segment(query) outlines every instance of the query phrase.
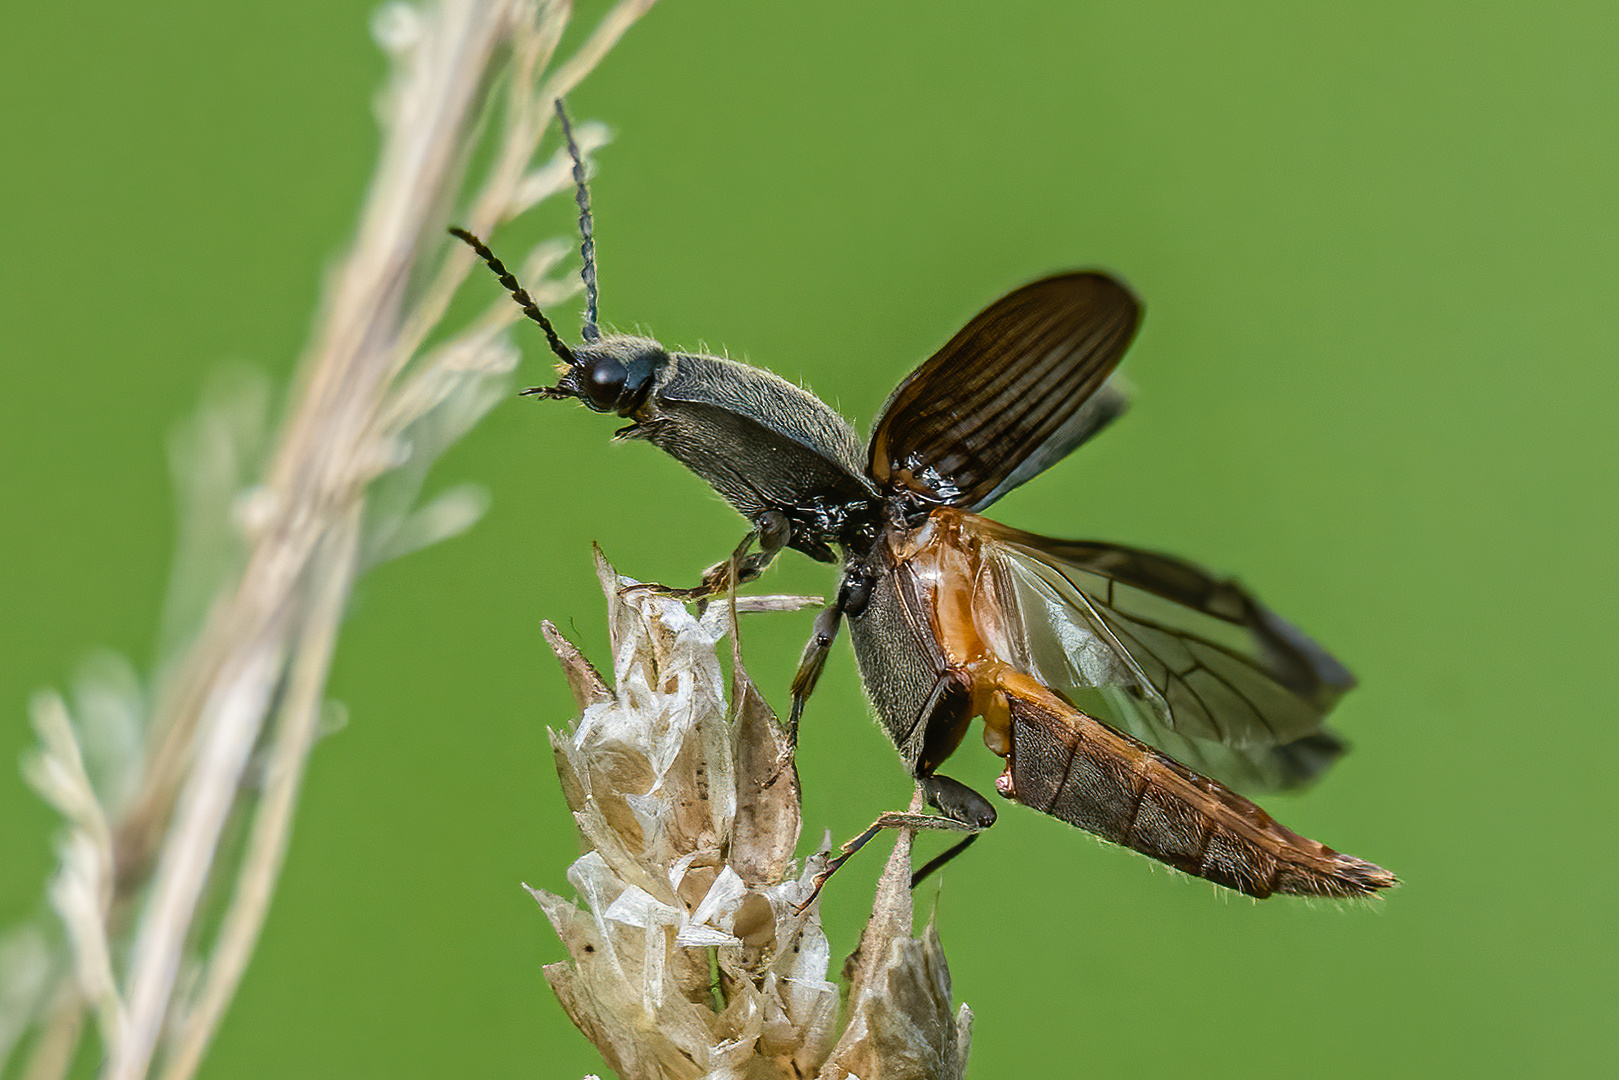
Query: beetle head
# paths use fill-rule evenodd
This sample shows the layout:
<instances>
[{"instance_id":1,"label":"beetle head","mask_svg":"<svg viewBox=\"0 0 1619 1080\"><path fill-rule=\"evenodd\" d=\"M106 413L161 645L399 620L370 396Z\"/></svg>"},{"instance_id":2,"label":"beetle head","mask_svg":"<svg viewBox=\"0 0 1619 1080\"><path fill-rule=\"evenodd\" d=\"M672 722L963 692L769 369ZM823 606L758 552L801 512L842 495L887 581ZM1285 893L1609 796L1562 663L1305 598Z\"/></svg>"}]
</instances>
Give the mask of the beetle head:
<instances>
[{"instance_id":1,"label":"beetle head","mask_svg":"<svg viewBox=\"0 0 1619 1080\"><path fill-rule=\"evenodd\" d=\"M633 421L615 436L650 441L699 475L751 521L770 511L792 510L790 545L826 561L834 558L828 543L842 541L875 493L865 477L865 451L851 426L823 401L767 371L719 357L669 352L654 339L629 335L602 335L597 322L597 283L593 226L585 169L566 114L559 100L555 107L573 166L580 231L585 313L580 346L567 346L515 277L479 238L459 227L449 231L483 258L525 315L542 329L550 349L561 362L557 385L527 388L522 394L551 399L576 399L595 412L617 414Z\"/></svg>"},{"instance_id":2,"label":"beetle head","mask_svg":"<svg viewBox=\"0 0 1619 1080\"><path fill-rule=\"evenodd\" d=\"M644 405L656 382L658 374L669 365L669 356L662 346L652 339L626 335L613 335L571 350L562 358L568 364L556 386L528 388L521 393L551 399L575 398L594 411L609 412L628 417Z\"/></svg>"}]
</instances>

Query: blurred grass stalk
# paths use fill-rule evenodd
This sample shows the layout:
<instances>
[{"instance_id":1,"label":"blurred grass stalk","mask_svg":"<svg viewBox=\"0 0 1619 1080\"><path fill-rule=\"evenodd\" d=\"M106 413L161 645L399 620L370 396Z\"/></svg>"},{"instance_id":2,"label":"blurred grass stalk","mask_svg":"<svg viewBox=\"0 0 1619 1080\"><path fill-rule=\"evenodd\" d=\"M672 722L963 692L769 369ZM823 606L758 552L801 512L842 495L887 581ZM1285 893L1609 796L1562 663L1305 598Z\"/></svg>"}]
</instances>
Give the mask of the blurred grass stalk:
<instances>
[{"instance_id":1,"label":"blurred grass stalk","mask_svg":"<svg viewBox=\"0 0 1619 1080\"><path fill-rule=\"evenodd\" d=\"M963 1005L953 1015L948 969L934 928L912 938L911 831L901 829L859 946L843 969L849 992L840 1034L838 985L827 978L831 952L814 897L824 852L793 873L801 823L799 783L784 733L743 667L736 631L736 612L790 610L820 601L799 597L750 597L712 604L701 617L619 575L597 554L613 652L613 689L551 623L544 626L583 714L569 730L551 733L557 771L585 851L567 872L584 908L541 889L531 889L567 948L570 961L547 966L545 975L568 1014L623 1080L803 1080L955 1080L964 1073L972 1013ZM729 686L716 648L727 632L733 638Z\"/></svg>"},{"instance_id":2,"label":"blurred grass stalk","mask_svg":"<svg viewBox=\"0 0 1619 1080\"><path fill-rule=\"evenodd\" d=\"M56 694L41 693L32 708L41 743L24 765L29 781L67 820L60 865L48 893L67 940L53 949L42 926L23 927L0 943L0 1062L33 1029L27 1078L43 1080L64 1076L76 1057L86 1013L96 1016L106 1078L183 1080L194 1073L247 965L281 867L306 760L322 724L324 689L340 620L355 577L368 566L460 532L484 509L481 491L457 488L415 507L427 466L504 395L516 355L502 333L519 313L504 296L479 318L425 348L475 257L443 232L450 211L481 235L571 185L569 163L561 153L539 168L531 164L556 100L577 85L653 0L621 0L565 62L551 63L571 11L567 3L530 0L445 0L416 7L397 2L379 11L372 30L392 63L380 102L381 156L352 246L329 277L322 311L276 439L266 455L256 443L270 395L261 384L242 383L204 412L175 456L184 510L168 622L178 644L144 691L126 663L104 661L81 681L73 706ZM538 304L556 304L575 287L544 276L568 248L560 242L538 249L523 270ZM476 145L493 149L483 179L467 196L464 175ZM221 841L229 819L251 820L241 845ZM579 129L586 150L605 141L600 126ZM202 901L228 892L221 914Z\"/></svg>"}]
</instances>

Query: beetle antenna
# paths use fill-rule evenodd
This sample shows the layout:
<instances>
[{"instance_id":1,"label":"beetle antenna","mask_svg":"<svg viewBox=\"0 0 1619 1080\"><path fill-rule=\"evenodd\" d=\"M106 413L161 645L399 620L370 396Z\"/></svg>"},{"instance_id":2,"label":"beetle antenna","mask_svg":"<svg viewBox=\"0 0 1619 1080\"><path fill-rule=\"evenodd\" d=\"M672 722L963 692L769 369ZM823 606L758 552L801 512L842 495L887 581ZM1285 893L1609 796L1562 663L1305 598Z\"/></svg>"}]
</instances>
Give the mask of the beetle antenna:
<instances>
[{"instance_id":1,"label":"beetle antenna","mask_svg":"<svg viewBox=\"0 0 1619 1080\"><path fill-rule=\"evenodd\" d=\"M576 202L580 212L579 225L581 240L580 252L583 260L581 276L586 292L586 307L585 322L582 328L582 337L585 342L593 344L599 340L598 320L598 291L593 223L585 169L562 99L558 98L553 102L572 163L572 169L576 192Z\"/></svg>"},{"instance_id":2,"label":"beetle antenna","mask_svg":"<svg viewBox=\"0 0 1619 1080\"><path fill-rule=\"evenodd\" d=\"M448 231L473 249L487 264L520 307L524 315L541 327L552 351L571 366L577 366L577 362L572 352L560 338L551 323L539 309L531 297L495 254L480 239L470 232L457 226L451 226Z\"/></svg>"}]
</instances>

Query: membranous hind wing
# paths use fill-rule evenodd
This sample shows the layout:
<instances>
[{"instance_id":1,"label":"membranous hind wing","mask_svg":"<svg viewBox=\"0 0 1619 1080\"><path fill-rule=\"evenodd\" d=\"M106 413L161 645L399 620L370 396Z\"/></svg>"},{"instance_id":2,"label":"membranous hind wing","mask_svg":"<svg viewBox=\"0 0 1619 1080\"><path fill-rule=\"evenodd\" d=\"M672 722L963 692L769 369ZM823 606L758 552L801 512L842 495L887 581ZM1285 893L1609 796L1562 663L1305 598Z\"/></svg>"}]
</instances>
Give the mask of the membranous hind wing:
<instances>
[{"instance_id":1,"label":"membranous hind wing","mask_svg":"<svg viewBox=\"0 0 1619 1080\"><path fill-rule=\"evenodd\" d=\"M1252 895L1365 896L1397 883L1386 870L1289 831L1238 791L1295 786L1313 777L1342 751L1342 744L1321 726L1322 716L1352 680L1326 653L1236 587L1179 560L1102 545L1061 544L942 508L931 514L932 548L976 554L954 565L973 567L971 634L948 587L948 561L935 560L935 631L985 718L987 742L1008 760L996 787L1003 795L1197 876Z\"/></svg>"},{"instance_id":2,"label":"membranous hind wing","mask_svg":"<svg viewBox=\"0 0 1619 1080\"><path fill-rule=\"evenodd\" d=\"M869 473L881 488L910 490L937 504L978 511L1061 458L1123 410L1123 395L1103 385L1134 337L1141 311L1138 301L1120 282L1100 272L1077 272L1050 277L1019 288L981 312L894 391L875 425L869 449Z\"/></svg>"},{"instance_id":3,"label":"membranous hind wing","mask_svg":"<svg viewBox=\"0 0 1619 1080\"><path fill-rule=\"evenodd\" d=\"M1310 782L1342 754L1345 744L1322 725L1326 713L1355 682L1347 670L1311 639L1258 603L1246 590L1179 559L1115 545L1058 541L979 520L986 531L987 566L1016 626L1008 644L1029 673L1089 715L1156 748L1199 773L1247 793L1297 788Z\"/></svg>"}]
</instances>

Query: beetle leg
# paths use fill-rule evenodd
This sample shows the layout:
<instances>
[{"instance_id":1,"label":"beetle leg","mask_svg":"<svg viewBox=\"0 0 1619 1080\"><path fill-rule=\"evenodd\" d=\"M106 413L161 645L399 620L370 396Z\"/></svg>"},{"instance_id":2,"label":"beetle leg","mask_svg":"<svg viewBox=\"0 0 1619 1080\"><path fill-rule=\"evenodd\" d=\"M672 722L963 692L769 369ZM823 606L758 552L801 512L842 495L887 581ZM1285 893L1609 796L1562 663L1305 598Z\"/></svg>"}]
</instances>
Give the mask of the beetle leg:
<instances>
[{"instance_id":1,"label":"beetle leg","mask_svg":"<svg viewBox=\"0 0 1619 1080\"><path fill-rule=\"evenodd\" d=\"M983 831L995 823L998 815L994 807L984 796L952 778L936 774L917 779L918 786L927 802L969 834L966 837L929 861L913 873L910 884L913 889L927 877L961 854Z\"/></svg>"},{"instance_id":2,"label":"beetle leg","mask_svg":"<svg viewBox=\"0 0 1619 1080\"><path fill-rule=\"evenodd\" d=\"M778 511L766 511L756 520L755 528L747 533L727 560L709 567L704 573L701 584L691 588L678 588L655 583L640 583L624 588L623 595L644 592L685 602L705 603L714 597L755 580L767 569L791 537L791 527L787 518ZM750 554L749 549L757 540L760 550Z\"/></svg>"},{"instance_id":3,"label":"beetle leg","mask_svg":"<svg viewBox=\"0 0 1619 1080\"><path fill-rule=\"evenodd\" d=\"M921 798L940 811L939 815L910 812L886 812L863 832L842 846L840 851L814 879L814 890L800 908L806 908L815 898L828 879L855 853L885 828L905 828L968 833L966 837L913 873L910 884L913 889L929 875L963 852L983 830L994 824L997 814L992 804L980 794L960 782L945 776L932 775L916 778L917 789Z\"/></svg>"},{"instance_id":4,"label":"beetle leg","mask_svg":"<svg viewBox=\"0 0 1619 1080\"><path fill-rule=\"evenodd\" d=\"M811 635L806 644L791 686L791 705L787 728L788 754L796 748L797 734L803 709L823 670L832 645L838 634L847 602L848 590L846 586L841 586L833 602L817 615Z\"/></svg>"},{"instance_id":5,"label":"beetle leg","mask_svg":"<svg viewBox=\"0 0 1619 1080\"><path fill-rule=\"evenodd\" d=\"M919 778L917 782L927 802L947 817L975 831L986 829L993 825L997 817L996 809L980 794L958 781L942 775L932 775Z\"/></svg>"},{"instance_id":6,"label":"beetle leg","mask_svg":"<svg viewBox=\"0 0 1619 1080\"><path fill-rule=\"evenodd\" d=\"M817 617L810 637L806 644L791 686L791 705L787 729L789 754L796 749L797 734L802 711L824 668L831 647L837 636L844 615L859 616L865 609L871 594L872 582L869 570L863 567L846 568L833 602L824 608Z\"/></svg>"},{"instance_id":7,"label":"beetle leg","mask_svg":"<svg viewBox=\"0 0 1619 1080\"><path fill-rule=\"evenodd\" d=\"M870 580L862 573L846 572L834 600L818 613L791 686L791 704L786 729L786 745L780 762L765 786L771 785L792 762L795 754L800 720L804 707L824 668L831 646L836 639L845 612L859 614L869 598Z\"/></svg>"},{"instance_id":8,"label":"beetle leg","mask_svg":"<svg viewBox=\"0 0 1619 1080\"><path fill-rule=\"evenodd\" d=\"M785 515L777 511L766 511L755 521L755 529L746 536L727 561L710 568L705 573L701 589L706 590L706 596L698 598L700 608L707 599L733 591L742 585L757 580L791 539L791 525ZM757 552L749 554L747 549L756 538L760 547Z\"/></svg>"},{"instance_id":9,"label":"beetle leg","mask_svg":"<svg viewBox=\"0 0 1619 1080\"><path fill-rule=\"evenodd\" d=\"M974 831L936 857L930 860L919 869L913 872L909 886L914 890L921 882L959 855L982 834Z\"/></svg>"},{"instance_id":10,"label":"beetle leg","mask_svg":"<svg viewBox=\"0 0 1619 1080\"><path fill-rule=\"evenodd\" d=\"M968 831L972 833L967 839L951 848L946 855L927 864L918 875L912 875L912 888L924 876L962 849L976 837L978 827L952 818L929 814L896 811L883 813L863 832L842 846L838 855L829 859L826 866L813 878L813 891L799 906L800 913L812 904L827 881L839 869L859 850L884 829L895 828L948 831Z\"/></svg>"}]
</instances>

